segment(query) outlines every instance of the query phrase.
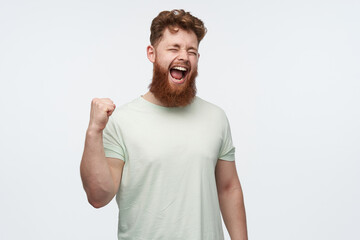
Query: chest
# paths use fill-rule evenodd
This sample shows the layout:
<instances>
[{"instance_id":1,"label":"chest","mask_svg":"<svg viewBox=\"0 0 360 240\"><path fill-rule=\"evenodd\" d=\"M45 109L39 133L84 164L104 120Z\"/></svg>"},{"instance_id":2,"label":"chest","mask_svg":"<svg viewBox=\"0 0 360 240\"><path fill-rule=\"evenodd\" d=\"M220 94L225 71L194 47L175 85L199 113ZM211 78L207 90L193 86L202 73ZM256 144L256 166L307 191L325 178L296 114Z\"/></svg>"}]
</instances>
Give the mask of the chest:
<instances>
[{"instance_id":1,"label":"chest","mask_svg":"<svg viewBox=\"0 0 360 240\"><path fill-rule=\"evenodd\" d=\"M156 166L161 167L165 165L189 164L203 166L208 166L215 167L218 155L221 145L221 130L215 119L209 119L202 117L171 116L166 118L154 116L143 116L135 119L124 124L128 125L123 128L124 140L130 163L143 166Z\"/></svg>"}]
</instances>

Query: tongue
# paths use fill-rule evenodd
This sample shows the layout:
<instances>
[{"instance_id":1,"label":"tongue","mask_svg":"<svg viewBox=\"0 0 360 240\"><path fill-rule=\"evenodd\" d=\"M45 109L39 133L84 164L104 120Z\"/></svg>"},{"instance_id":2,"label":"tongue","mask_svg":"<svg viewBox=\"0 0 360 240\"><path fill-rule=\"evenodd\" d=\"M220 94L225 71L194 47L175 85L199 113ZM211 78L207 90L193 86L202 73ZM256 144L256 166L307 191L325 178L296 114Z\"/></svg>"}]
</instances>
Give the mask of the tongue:
<instances>
[{"instance_id":1,"label":"tongue","mask_svg":"<svg viewBox=\"0 0 360 240\"><path fill-rule=\"evenodd\" d=\"M182 71L174 69L171 69L170 72L171 76L174 78L179 80L180 79L184 76L183 75Z\"/></svg>"}]
</instances>

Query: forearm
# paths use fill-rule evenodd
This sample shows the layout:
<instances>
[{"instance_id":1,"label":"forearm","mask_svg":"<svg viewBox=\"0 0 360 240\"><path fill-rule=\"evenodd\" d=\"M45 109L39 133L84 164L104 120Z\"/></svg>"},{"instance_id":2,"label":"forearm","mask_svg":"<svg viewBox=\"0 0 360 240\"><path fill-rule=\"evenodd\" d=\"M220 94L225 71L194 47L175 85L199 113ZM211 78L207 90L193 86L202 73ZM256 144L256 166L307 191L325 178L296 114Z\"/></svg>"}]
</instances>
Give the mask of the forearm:
<instances>
[{"instance_id":1,"label":"forearm","mask_svg":"<svg viewBox=\"0 0 360 240\"><path fill-rule=\"evenodd\" d=\"M248 240L247 229L246 216L244 203L242 190L241 187L234 189L225 191L219 194L219 199L220 207L223 219L226 227L232 240Z\"/></svg>"},{"instance_id":2,"label":"forearm","mask_svg":"<svg viewBox=\"0 0 360 240\"><path fill-rule=\"evenodd\" d=\"M86 135L84 151L80 167L80 171L83 184L85 190L89 201L94 207L101 207L105 205L110 202L113 197L115 193L115 188L109 165L106 160L103 145L102 135L102 131L94 131L88 128Z\"/></svg>"}]
</instances>

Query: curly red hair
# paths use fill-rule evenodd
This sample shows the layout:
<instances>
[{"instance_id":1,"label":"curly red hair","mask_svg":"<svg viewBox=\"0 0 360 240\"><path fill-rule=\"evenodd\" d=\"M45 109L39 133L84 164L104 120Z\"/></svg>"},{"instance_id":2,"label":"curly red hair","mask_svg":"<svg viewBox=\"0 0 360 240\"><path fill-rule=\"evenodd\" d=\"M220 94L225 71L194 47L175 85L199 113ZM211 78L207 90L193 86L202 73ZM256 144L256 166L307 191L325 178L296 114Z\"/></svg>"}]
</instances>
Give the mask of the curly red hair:
<instances>
[{"instance_id":1,"label":"curly red hair","mask_svg":"<svg viewBox=\"0 0 360 240\"><path fill-rule=\"evenodd\" d=\"M175 9L171 11L163 11L158 14L158 16L153 19L150 30L151 30L150 38L150 42L154 47L161 39L164 31L167 27L172 33L178 31L177 28L180 28L189 31L193 31L197 37L198 43L202 40L205 35L207 31L206 27L205 27L203 22L199 19L190 14L190 12L186 12L182 9Z\"/></svg>"}]
</instances>

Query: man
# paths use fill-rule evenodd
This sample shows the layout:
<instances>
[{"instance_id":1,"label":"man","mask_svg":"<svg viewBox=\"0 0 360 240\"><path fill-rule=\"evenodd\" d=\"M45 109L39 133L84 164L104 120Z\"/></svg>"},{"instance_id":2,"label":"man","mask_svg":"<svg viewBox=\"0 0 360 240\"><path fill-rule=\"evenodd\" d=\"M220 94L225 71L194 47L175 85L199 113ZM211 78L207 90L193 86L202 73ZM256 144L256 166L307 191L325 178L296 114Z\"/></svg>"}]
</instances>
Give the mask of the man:
<instances>
[{"instance_id":1,"label":"man","mask_svg":"<svg viewBox=\"0 0 360 240\"><path fill-rule=\"evenodd\" d=\"M116 108L115 104L108 98L92 100L90 121L86 136L84 152L81 164L81 176L88 200L93 207L99 208L109 203L115 195L119 210L118 239L134 240L138 239L195 240L224 240L220 211L232 240L247 240L247 232L245 211L241 186L236 172L234 151L228 119L222 109L196 96L195 82L199 56L198 50L199 44L207 31L201 20L182 10L162 11L152 22L150 40L151 44L147 48L147 57L153 64L153 78L147 93L120 107Z\"/></svg>"}]
</instances>

